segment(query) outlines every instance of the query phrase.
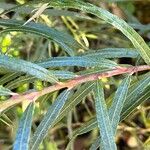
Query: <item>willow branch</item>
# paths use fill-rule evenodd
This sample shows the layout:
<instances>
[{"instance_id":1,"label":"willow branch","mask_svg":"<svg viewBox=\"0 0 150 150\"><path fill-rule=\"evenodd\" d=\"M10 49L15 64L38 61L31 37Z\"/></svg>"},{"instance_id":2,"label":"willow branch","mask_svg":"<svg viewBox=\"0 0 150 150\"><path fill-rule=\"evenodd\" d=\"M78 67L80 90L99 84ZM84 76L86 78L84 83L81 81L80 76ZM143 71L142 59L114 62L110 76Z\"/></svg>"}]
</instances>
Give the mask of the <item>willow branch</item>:
<instances>
[{"instance_id":1,"label":"willow branch","mask_svg":"<svg viewBox=\"0 0 150 150\"><path fill-rule=\"evenodd\" d=\"M150 70L150 66L146 65L142 65L144 66L128 67L118 67L110 71L88 75L82 75L75 78L71 80L69 80L63 83L58 83L43 89L43 90L25 94L12 96L11 98L5 101L0 103L0 112L2 112L9 107L13 106L14 105L22 102L26 100L29 100L34 101L38 99L40 97L46 94L59 90L64 88L68 88L70 89L78 85L86 82L93 81L99 79L101 79L105 77L111 77L113 76L127 73L132 74L136 72L147 70Z\"/></svg>"}]
</instances>

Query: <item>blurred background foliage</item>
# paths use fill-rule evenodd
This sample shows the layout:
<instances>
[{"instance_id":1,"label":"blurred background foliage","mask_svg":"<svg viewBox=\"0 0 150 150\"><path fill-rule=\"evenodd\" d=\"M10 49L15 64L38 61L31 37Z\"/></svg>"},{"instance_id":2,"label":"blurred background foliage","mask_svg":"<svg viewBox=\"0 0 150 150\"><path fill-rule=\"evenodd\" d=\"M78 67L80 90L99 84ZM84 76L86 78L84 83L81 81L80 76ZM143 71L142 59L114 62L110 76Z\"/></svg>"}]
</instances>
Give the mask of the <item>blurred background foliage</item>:
<instances>
[{"instance_id":1,"label":"blurred background foliage","mask_svg":"<svg viewBox=\"0 0 150 150\"><path fill-rule=\"evenodd\" d=\"M76 55L87 52L87 49L98 49L110 47L115 47L120 48L125 47L129 48L133 47L130 41L120 32L113 27L91 15L89 17L83 12L78 13L65 10L48 9L33 21L39 22L48 26L71 34L85 49L76 49ZM18 58L21 58L32 62L51 57L52 56L62 56L67 55L56 43L39 36L30 33L14 32L10 32L6 33L1 33L0 38L0 45L1 53ZM117 137L116 137L118 149L123 150L142 150L144 145L146 150L150 149L150 126L150 104L148 100L147 102L139 106L133 114L131 115L118 126ZM108 1L90 0L88 1L107 10L127 21L144 39L149 46L150 44L150 4L150 0L113 0ZM89 94L74 110L74 111L64 118L54 127L49 131L48 135L40 146L40 149L51 150L64 149L69 139L67 134L71 134L72 130L78 127L83 123L93 117L95 113L93 101L93 97ZM24 103L14 108L13 108L1 116L0 121L0 149L4 150L11 149L14 140L17 127L19 120L28 104ZM3 70L0 70L0 83L4 86L18 93L26 92L31 89L40 90L49 85L48 83L43 81L33 79L27 80L22 80L18 78L18 74L11 76L13 74ZM34 131L41 120L47 109L56 98L59 92L59 90L39 98L41 99L40 103L36 103L32 129ZM27 7L19 8L15 11L11 11L5 14L1 15L1 18L7 19L28 20L33 14L33 12L41 3ZM98 136L98 130L96 129L91 132L84 134L76 139L74 145L74 150L79 150L88 149L92 142ZM113 93L121 81L121 76L113 78L105 78L102 80L105 86L105 93L107 98ZM24 4L28 0L0 0L0 13L20 4ZM114 61L124 64L129 64L134 65L143 63L139 58L139 61L129 58L122 59L117 59ZM74 72L84 71L84 68L73 67L69 69ZM6 96L0 96L0 101L7 99L9 98ZM67 67L62 69L67 70Z\"/></svg>"}]
</instances>

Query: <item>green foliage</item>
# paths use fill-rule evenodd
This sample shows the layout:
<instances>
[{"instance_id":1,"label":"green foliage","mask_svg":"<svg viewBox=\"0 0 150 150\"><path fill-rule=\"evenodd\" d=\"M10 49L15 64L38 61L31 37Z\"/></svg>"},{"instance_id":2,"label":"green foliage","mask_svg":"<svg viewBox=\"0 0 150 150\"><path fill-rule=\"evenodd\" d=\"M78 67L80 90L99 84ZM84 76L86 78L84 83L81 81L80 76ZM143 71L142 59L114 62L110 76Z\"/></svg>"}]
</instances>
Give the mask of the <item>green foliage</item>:
<instances>
[{"instance_id":1,"label":"green foliage","mask_svg":"<svg viewBox=\"0 0 150 150\"><path fill-rule=\"evenodd\" d=\"M17 133L14 145L13 144L13 149L16 150L20 150L25 149L23 150L28 150L29 146L29 142L31 129L32 122L32 118L34 107L34 103L30 103L23 115L20 121L20 122Z\"/></svg>"},{"instance_id":2,"label":"green foliage","mask_svg":"<svg viewBox=\"0 0 150 150\"><path fill-rule=\"evenodd\" d=\"M137 120L144 124L141 128L146 128L150 127L150 123L146 113L149 109L144 104L150 97L150 73L147 71L143 72L137 76L132 73L138 71L138 66L145 64L146 66L150 65L150 49L146 42L143 40L142 36L146 37L149 30L150 26L139 23L132 14L136 9L132 10L128 15L127 23L122 19L102 8L97 6L99 3L95 1L89 3L82 0L63 0L19 1L10 4L4 0L0 4L0 65L0 113L2 122L11 127L17 129L15 140L10 140L14 150L29 149L33 150L42 149L56 148L65 149L73 149L76 138L80 135L89 133L87 148L94 150L98 148L113 150L117 149L118 143L115 138L120 136L118 126L123 124L135 127L136 122L132 123L132 115L135 110L140 114ZM32 18L32 11L36 9L40 11L41 6L48 2L48 7L43 13L39 13L35 20L24 25L26 18ZM123 8L128 5L128 1L124 0L108 0L104 2L109 7L117 4ZM144 140L139 142L144 147L149 147L149 139L146 133L147 141L143 144ZM138 65L132 70L128 71L128 67ZM114 75L126 73L122 78L121 76L113 77ZM135 108L141 106L145 107L144 111ZM16 123L20 119L18 128ZM21 105L11 108L20 103ZM130 2L131 7L135 5ZM98 134L93 135L96 130ZM129 23L128 20L134 21ZM134 134L130 130L130 134ZM126 122L121 122L126 119ZM130 41L125 38L126 36ZM116 29L121 31L120 33Z\"/></svg>"},{"instance_id":3,"label":"green foliage","mask_svg":"<svg viewBox=\"0 0 150 150\"><path fill-rule=\"evenodd\" d=\"M104 150L108 149L112 150L116 150L117 148L114 140L113 133L113 129L111 124L109 115L108 114L107 107L104 97L104 92L102 86L102 84L97 81L95 91L95 105L97 121L100 132L101 138L101 144L103 145L101 145Z\"/></svg>"},{"instance_id":4,"label":"green foliage","mask_svg":"<svg viewBox=\"0 0 150 150\"><path fill-rule=\"evenodd\" d=\"M112 104L109 111L109 115L111 122L113 130L113 133L115 133L115 131L117 128L120 118L121 113L124 103L127 98L127 94L130 83L130 75L125 79L123 80L121 84L118 88L115 94L115 96L113 100Z\"/></svg>"},{"instance_id":5,"label":"green foliage","mask_svg":"<svg viewBox=\"0 0 150 150\"><path fill-rule=\"evenodd\" d=\"M44 117L37 129L33 136L33 137L30 144L32 150L36 150L39 146L39 145L42 141L46 135L47 134L47 130L51 128L53 124L54 121L56 120L60 113L63 107L66 102L66 100L67 100L70 93L70 90L65 90L65 91L61 93L57 99L55 101L52 106L51 105Z\"/></svg>"},{"instance_id":6,"label":"green foliage","mask_svg":"<svg viewBox=\"0 0 150 150\"><path fill-rule=\"evenodd\" d=\"M57 31L58 30L42 25L43 24L28 23L27 25L23 25L24 23L25 22L14 20L5 20L1 19L0 21L0 25L1 25L9 28L4 29L3 32L19 31L20 32L27 32L36 34L51 40L51 39L57 43L69 53L67 54L74 55L74 50L73 52L72 48L75 49L80 48L79 44L69 35L65 33Z\"/></svg>"},{"instance_id":7,"label":"green foliage","mask_svg":"<svg viewBox=\"0 0 150 150\"><path fill-rule=\"evenodd\" d=\"M110 24L111 24L122 32L125 36L129 38L137 50L139 50L139 52L147 64L150 64L150 49L138 33L124 21L116 16L101 8L95 6L89 3L85 3L77 0L72 3L70 0L66 0L62 1L61 0L55 1L56 0L52 1L51 1L50 5L52 6L66 8L75 8L80 10L85 11L94 15L95 15L100 18L104 20Z\"/></svg>"},{"instance_id":8,"label":"green foliage","mask_svg":"<svg viewBox=\"0 0 150 150\"><path fill-rule=\"evenodd\" d=\"M6 56L1 54L0 57L0 67L6 68L6 69L18 72L23 72L34 76L40 79L51 82L57 82L57 78L49 71L33 63L22 60L17 59Z\"/></svg>"}]
</instances>

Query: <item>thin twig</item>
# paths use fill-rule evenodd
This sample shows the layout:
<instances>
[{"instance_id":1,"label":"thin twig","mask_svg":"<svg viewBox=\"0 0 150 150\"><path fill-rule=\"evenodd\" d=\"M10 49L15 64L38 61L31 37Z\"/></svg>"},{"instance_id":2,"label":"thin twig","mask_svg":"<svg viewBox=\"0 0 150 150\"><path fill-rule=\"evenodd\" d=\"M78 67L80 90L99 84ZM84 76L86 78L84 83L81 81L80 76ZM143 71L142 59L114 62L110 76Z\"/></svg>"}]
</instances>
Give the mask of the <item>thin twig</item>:
<instances>
[{"instance_id":1,"label":"thin twig","mask_svg":"<svg viewBox=\"0 0 150 150\"><path fill-rule=\"evenodd\" d=\"M136 72L147 70L150 70L150 66L146 65L141 65L143 66L129 67L117 67L117 68L110 71L109 71L103 73L99 73L88 75L82 75L75 78L62 83L62 82L55 84L49 87L43 89L43 90L30 93L19 95L13 96L9 99L5 101L0 103L0 113L2 112L9 107L13 106L14 105L23 102L21 101L29 100L34 101L38 99L40 97L46 94L59 90L64 88L68 88L70 89L78 85L86 82L93 81L99 79L101 79L105 77L111 77L113 76L127 73L132 74Z\"/></svg>"}]
</instances>

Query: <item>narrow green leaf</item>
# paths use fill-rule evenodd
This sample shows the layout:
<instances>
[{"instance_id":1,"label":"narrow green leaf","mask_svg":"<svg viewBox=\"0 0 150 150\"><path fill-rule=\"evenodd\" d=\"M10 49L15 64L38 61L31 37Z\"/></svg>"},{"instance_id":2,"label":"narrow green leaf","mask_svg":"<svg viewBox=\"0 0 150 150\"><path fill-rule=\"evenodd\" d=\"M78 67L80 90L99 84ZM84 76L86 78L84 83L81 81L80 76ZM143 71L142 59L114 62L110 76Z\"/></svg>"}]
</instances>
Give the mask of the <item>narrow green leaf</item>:
<instances>
[{"instance_id":1,"label":"narrow green leaf","mask_svg":"<svg viewBox=\"0 0 150 150\"><path fill-rule=\"evenodd\" d=\"M112 104L109 110L109 115L111 123L113 130L114 135L115 135L117 127L118 124L120 120L120 116L122 109L124 105L125 99L126 101L128 89L131 81L131 75L128 75L122 82L119 86L115 94L114 98L112 102Z\"/></svg>"},{"instance_id":2,"label":"narrow green leaf","mask_svg":"<svg viewBox=\"0 0 150 150\"><path fill-rule=\"evenodd\" d=\"M30 103L26 110L25 111L20 121L19 127L17 133L14 145L13 146L13 150L28 150L29 148L29 143L31 128L32 123L32 119L34 107L34 103Z\"/></svg>"},{"instance_id":3,"label":"narrow green leaf","mask_svg":"<svg viewBox=\"0 0 150 150\"><path fill-rule=\"evenodd\" d=\"M138 106L142 103L150 98L150 92L149 88L142 94L137 99L136 97L135 104L133 101L132 107L131 105L130 110L123 109L125 110L123 112L122 110L121 117L120 121L122 121L123 120L133 112L137 106ZM96 117L91 120L85 123L80 127L73 132L73 138L71 139L75 139L78 135L81 135L90 131L94 129L95 128L97 128L97 122ZM100 142L101 140L100 135L94 142L91 147L90 150L94 150L98 148L100 146Z\"/></svg>"},{"instance_id":4,"label":"narrow green leaf","mask_svg":"<svg viewBox=\"0 0 150 150\"><path fill-rule=\"evenodd\" d=\"M0 85L0 96L4 95L2 96L12 95L16 95L18 94L14 93L8 89Z\"/></svg>"},{"instance_id":5,"label":"narrow green leaf","mask_svg":"<svg viewBox=\"0 0 150 150\"><path fill-rule=\"evenodd\" d=\"M92 50L82 55L86 57L88 56L89 57L94 57L109 58L118 58L127 57L136 58L140 55L138 53L135 49L119 48L106 48L104 49Z\"/></svg>"},{"instance_id":6,"label":"narrow green leaf","mask_svg":"<svg viewBox=\"0 0 150 150\"><path fill-rule=\"evenodd\" d=\"M61 46L69 55L73 56L74 54L74 52L71 48L75 49L78 49L82 47L74 40L72 36L66 33L58 31L58 30L51 28L42 24L36 23L31 22L26 25L23 26L24 22L23 21L11 20L0 19L0 24L1 26L10 27L3 30L0 32L8 32L15 31L31 33L39 35L48 39L52 40Z\"/></svg>"},{"instance_id":7,"label":"narrow green leaf","mask_svg":"<svg viewBox=\"0 0 150 150\"><path fill-rule=\"evenodd\" d=\"M106 102L105 104L104 93L103 88L100 82L101 81L97 81L96 83L95 94L94 92L95 98L95 103L96 113L98 125L100 132L102 144L104 150L113 150L117 149L116 146L114 139L113 133L113 129L112 129L110 120L108 112Z\"/></svg>"},{"instance_id":8,"label":"narrow green leaf","mask_svg":"<svg viewBox=\"0 0 150 150\"><path fill-rule=\"evenodd\" d=\"M0 55L0 66L8 69L13 71L26 73L36 77L43 80L51 82L55 82L59 81L57 79L51 72L40 66L39 66L36 64L23 60L9 57L5 55Z\"/></svg>"},{"instance_id":9,"label":"narrow green leaf","mask_svg":"<svg viewBox=\"0 0 150 150\"><path fill-rule=\"evenodd\" d=\"M113 69L112 68L117 66L117 64L113 61L99 57L89 57L75 56L73 57L56 57L50 58L46 60L39 62L37 64L44 67L44 68L53 67L72 66L89 67L104 67L109 68Z\"/></svg>"},{"instance_id":10,"label":"narrow green leaf","mask_svg":"<svg viewBox=\"0 0 150 150\"><path fill-rule=\"evenodd\" d=\"M54 122L60 114L61 111L63 107L66 102L71 91L69 90L65 90L65 91L61 93L55 101L50 107L47 112L40 124L36 130L34 134L30 144L31 148L31 150L37 150L40 144L47 134L49 129L55 124L53 124Z\"/></svg>"},{"instance_id":11,"label":"narrow green leaf","mask_svg":"<svg viewBox=\"0 0 150 150\"><path fill-rule=\"evenodd\" d=\"M142 95L140 95L132 100L132 103L130 103L130 106L126 104L125 105L122 112L121 116L121 120L123 120L127 117L141 104L150 99L150 89L149 91L150 87L149 85L141 94Z\"/></svg>"},{"instance_id":12,"label":"narrow green leaf","mask_svg":"<svg viewBox=\"0 0 150 150\"><path fill-rule=\"evenodd\" d=\"M101 73L106 72L111 70L113 69L101 67L93 67L95 68L91 68L77 72L78 75L87 75Z\"/></svg>"},{"instance_id":13,"label":"narrow green leaf","mask_svg":"<svg viewBox=\"0 0 150 150\"><path fill-rule=\"evenodd\" d=\"M119 124L121 112L124 105L124 103L126 99L128 90L131 80L131 75L128 75L122 82L119 86L115 94L111 107L109 109L109 116L113 131L114 136L115 136L117 128L118 122ZM101 137L99 136L92 145L90 149L91 150L97 149L100 145Z\"/></svg>"},{"instance_id":14,"label":"narrow green leaf","mask_svg":"<svg viewBox=\"0 0 150 150\"><path fill-rule=\"evenodd\" d=\"M89 3L86 3L82 1L77 0L73 2L70 0L62 0L64 1L58 0L51 0L50 5L50 6L62 8L73 8L78 9L84 11L88 13L90 13L104 20L108 23L112 25L121 31L126 37L130 39L130 40L137 49L142 57L148 65L149 63L150 65L150 49L147 44L146 44L141 36L130 26L123 20L112 14L106 10L103 9L99 7L93 5ZM44 0L41 2L49 2L49 0ZM37 3L35 0L34 3ZM3 22L0 24L3 25Z\"/></svg>"},{"instance_id":15,"label":"narrow green leaf","mask_svg":"<svg viewBox=\"0 0 150 150\"><path fill-rule=\"evenodd\" d=\"M108 23L112 25L118 29L131 41L134 46L139 52L141 56L145 61L148 64L150 64L150 49L147 44L146 44L141 36L131 27L123 20L107 11L99 7L93 5L89 3L86 3L82 1L77 0L73 2L70 0L62 0L64 1L58 0L51 0L50 5L50 6L64 8L73 8L78 9L84 11L88 13L90 13L104 20Z\"/></svg>"},{"instance_id":16,"label":"narrow green leaf","mask_svg":"<svg viewBox=\"0 0 150 150\"><path fill-rule=\"evenodd\" d=\"M78 76L74 73L73 72L64 70L65 71L60 70L59 72L59 70L55 70L54 72L53 70L53 74L59 79L70 79L76 77Z\"/></svg>"}]
</instances>

